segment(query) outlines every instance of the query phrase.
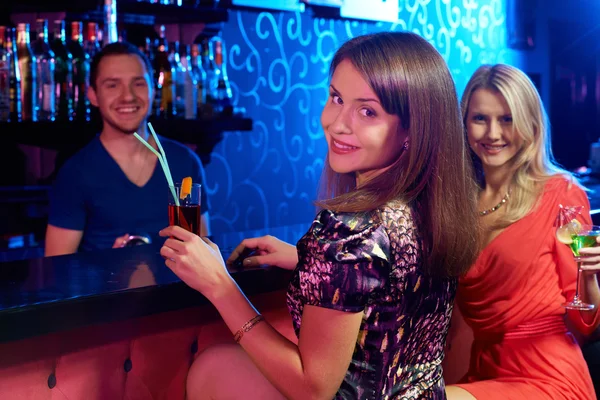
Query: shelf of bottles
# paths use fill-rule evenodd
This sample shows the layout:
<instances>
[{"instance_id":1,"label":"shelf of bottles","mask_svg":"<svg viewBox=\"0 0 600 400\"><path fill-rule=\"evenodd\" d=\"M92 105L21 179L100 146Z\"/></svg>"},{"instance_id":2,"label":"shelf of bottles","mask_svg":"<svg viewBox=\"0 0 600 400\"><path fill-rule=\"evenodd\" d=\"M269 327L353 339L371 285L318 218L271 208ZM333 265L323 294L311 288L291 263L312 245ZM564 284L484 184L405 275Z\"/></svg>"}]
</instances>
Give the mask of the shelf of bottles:
<instances>
[{"instance_id":1,"label":"shelf of bottles","mask_svg":"<svg viewBox=\"0 0 600 400\"><path fill-rule=\"evenodd\" d=\"M27 23L18 23L16 29L0 25L0 130L5 138L9 137L19 143L54 148L60 147L63 141L78 142L96 134L100 128L95 110L91 109L86 93L89 85L90 61L101 48L102 34L97 23L76 21L67 24L62 20L53 22L50 28L46 20L38 18L32 33ZM198 38L199 43L184 46L177 42L169 43L165 35L165 27L161 26L158 33L153 32L156 39L148 37L138 45L150 60L153 67L155 94L152 119L159 133L187 143L200 143L206 139L201 136L219 134L225 130L252 130L252 121L244 117L244 111L232 107L232 96L225 65L225 44L219 36Z\"/></svg>"}]
</instances>

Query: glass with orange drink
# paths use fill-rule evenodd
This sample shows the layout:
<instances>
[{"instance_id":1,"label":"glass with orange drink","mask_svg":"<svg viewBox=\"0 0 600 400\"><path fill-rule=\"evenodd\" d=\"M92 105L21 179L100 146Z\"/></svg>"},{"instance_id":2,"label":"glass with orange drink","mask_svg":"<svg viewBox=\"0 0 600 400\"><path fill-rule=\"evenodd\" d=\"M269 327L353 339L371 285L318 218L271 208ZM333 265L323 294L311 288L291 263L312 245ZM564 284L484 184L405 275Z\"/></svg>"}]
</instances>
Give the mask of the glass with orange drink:
<instances>
[{"instance_id":1,"label":"glass with orange drink","mask_svg":"<svg viewBox=\"0 0 600 400\"><path fill-rule=\"evenodd\" d=\"M168 210L169 218L169 225L174 225L179 226L201 237L200 226L201 228L201 184L193 183L191 177L185 177L182 182L176 184L170 189L169 196ZM173 198L173 195L177 196L177 199Z\"/></svg>"}]
</instances>

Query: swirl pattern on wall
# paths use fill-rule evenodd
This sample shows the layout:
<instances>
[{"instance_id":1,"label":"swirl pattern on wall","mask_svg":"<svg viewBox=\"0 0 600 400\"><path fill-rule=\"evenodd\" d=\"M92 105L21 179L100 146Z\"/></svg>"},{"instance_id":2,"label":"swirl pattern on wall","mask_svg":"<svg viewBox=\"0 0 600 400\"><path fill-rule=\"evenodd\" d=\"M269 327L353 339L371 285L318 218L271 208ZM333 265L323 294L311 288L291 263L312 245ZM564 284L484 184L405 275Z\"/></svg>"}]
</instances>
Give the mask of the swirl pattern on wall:
<instances>
[{"instance_id":1,"label":"swirl pattern on wall","mask_svg":"<svg viewBox=\"0 0 600 400\"><path fill-rule=\"evenodd\" d=\"M211 200L212 229L216 234L242 231L250 235L276 230L288 236L281 239L296 241L308 225L316 212L313 202L327 148L320 124L320 114L328 95L328 67L336 49L349 38L378 31L412 31L424 37L437 48L447 61L460 94L470 76L481 63L511 62L511 52L506 48L505 31L505 6L503 0L400 0L399 20L393 24L316 18L308 8L305 13L232 11L223 31L227 54L227 66L236 105L245 107L254 124L253 132L228 132L216 148L210 164L206 166L207 177L206 188ZM294 229L280 230L286 226L294 226Z\"/></svg>"}]
</instances>

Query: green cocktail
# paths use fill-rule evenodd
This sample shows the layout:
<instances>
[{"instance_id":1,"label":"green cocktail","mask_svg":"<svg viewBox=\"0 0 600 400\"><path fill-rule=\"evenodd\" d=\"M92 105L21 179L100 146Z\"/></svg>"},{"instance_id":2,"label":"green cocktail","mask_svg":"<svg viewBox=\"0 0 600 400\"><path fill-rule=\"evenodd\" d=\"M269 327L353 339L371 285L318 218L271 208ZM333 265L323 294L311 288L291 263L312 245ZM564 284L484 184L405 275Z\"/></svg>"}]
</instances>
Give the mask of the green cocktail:
<instances>
[{"instance_id":1,"label":"green cocktail","mask_svg":"<svg viewBox=\"0 0 600 400\"><path fill-rule=\"evenodd\" d=\"M600 226L592 225L583 225L575 219L570 222L558 228L556 232L556 236L559 241L569 246L574 256L577 266L576 286L574 299L562 305L566 308L574 310L593 310L595 305L584 302L579 295L579 289L581 268L581 264L585 257L579 254L582 248L595 246L597 242L597 237L600 236Z\"/></svg>"},{"instance_id":2,"label":"green cocktail","mask_svg":"<svg viewBox=\"0 0 600 400\"><path fill-rule=\"evenodd\" d=\"M577 234L571 234L572 243L569 245L575 257L580 257L579 251L581 248L592 247L596 244L596 238L600 235L600 231L584 231Z\"/></svg>"}]
</instances>

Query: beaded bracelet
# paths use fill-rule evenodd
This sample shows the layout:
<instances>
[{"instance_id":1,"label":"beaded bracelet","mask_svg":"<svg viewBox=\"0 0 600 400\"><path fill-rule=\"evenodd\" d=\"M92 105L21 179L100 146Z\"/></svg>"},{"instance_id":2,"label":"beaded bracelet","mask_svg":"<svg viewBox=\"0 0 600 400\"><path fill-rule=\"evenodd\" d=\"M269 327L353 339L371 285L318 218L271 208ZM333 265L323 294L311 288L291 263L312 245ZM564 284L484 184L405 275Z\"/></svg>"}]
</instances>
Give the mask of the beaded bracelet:
<instances>
[{"instance_id":1,"label":"beaded bracelet","mask_svg":"<svg viewBox=\"0 0 600 400\"><path fill-rule=\"evenodd\" d=\"M235 333L234 337L235 343L239 343L244 334L245 333L250 331L255 325L264 320L263 316L259 314L251 319L247 322Z\"/></svg>"}]
</instances>

